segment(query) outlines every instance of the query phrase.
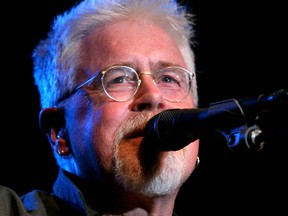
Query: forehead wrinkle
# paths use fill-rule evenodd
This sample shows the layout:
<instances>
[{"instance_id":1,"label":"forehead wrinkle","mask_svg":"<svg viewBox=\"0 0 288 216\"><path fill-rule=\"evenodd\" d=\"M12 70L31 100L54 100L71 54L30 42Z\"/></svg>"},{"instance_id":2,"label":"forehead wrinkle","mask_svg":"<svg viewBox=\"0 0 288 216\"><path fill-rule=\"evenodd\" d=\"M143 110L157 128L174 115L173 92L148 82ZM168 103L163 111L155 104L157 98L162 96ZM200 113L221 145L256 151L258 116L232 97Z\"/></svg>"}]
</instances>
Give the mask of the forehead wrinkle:
<instances>
[{"instance_id":1,"label":"forehead wrinkle","mask_svg":"<svg viewBox=\"0 0 288 216\"><path fill-rule=\"evenodd\" d=\"M134 43L130 44L131 47L127 51L123 50L123 45L127 46L127 42L125 38L118 38L115 34L111 34L111 29L118 31L122 31L124 29L119 29L116 25L112 25L112 24L96 30L86 37L84 42L85 50L87 51L84 59L86 59L86 65L94 72L97 68L102 70L114 65L120 65L120 64L132 67L136 70L140 71L145 70L156 69L167 66L178 65L183 67L183 65L176 64L170 61L176 56L180 54L182 60L180 64L184 63L183 57L179 52L179 50L175 50L175 56L172 53L165 55L163 60L158 58L157 50L162 49L168 44L164 43L159 43L160 47L155 49L155 40L148 41L144 38L146 43L152 43L154 48L149 50L142 50L142 55L146 54L146 56L139 56L135 51L136 47L139 43ZM169 35L168 35L158 26L149 25L150 32L147 33L158 36L159 31L164 34L165 38L170 41L172 47L173 40L169 39ZM129 33L138 35L137 31L131 31ZM125 23L123 21L117 24L121 24ZM126 23L130 23L129 22L126 19ZM131 22L135 26L135 22ZM174 48L177 49L177 44ZM165 60L169 57L168 61Z\"/></svg>"}]
</instances>

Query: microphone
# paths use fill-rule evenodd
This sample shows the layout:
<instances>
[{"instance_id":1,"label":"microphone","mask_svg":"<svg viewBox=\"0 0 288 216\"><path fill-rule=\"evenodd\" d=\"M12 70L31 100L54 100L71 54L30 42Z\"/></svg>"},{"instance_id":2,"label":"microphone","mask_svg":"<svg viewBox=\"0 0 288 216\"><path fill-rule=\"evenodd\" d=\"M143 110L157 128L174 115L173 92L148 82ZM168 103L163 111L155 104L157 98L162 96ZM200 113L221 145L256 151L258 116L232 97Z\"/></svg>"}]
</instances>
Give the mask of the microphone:
<instances>
[{"instance_id":1,"label":"microphone","mask_svg":"<svg viewBox=\"0 0 288 216\"><path fill-rule=\"evenodd\" d=\"M248 148L250 149L254 148L259 149L263 147L263 139L255 137L261 135L261 130L257 125L257 117L264 112L276 112L280 111L288 113L288 89L281 89L270 94L266 94L235 100L237 99L230 99L209 104L209 108L176 109L169 109L161 112L150 119L146 125L145 132L147 140L157 147L160 151L179 150L183 148L192 142L214 131L220 132L226 139L229 147L232 149L239 147L239 143L245 141Z\"/></svg>"}]
</instances>

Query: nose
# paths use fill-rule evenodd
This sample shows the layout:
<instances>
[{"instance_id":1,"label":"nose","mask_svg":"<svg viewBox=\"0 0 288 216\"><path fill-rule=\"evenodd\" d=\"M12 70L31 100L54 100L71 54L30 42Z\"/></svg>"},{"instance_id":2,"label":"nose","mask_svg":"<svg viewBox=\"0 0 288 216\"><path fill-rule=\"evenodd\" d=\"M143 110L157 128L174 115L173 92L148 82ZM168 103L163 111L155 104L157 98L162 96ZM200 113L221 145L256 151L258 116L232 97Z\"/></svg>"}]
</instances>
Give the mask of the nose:
<instances>
[{"instance_id":1,"label":"nose","mask_svg":"<svg viewBox=\"0 0 288 216\"><path fill-rule=\"evenodd\" d=\"M154 111L158 109L163 109L165 105L164 104L164 100L161 95L157 87L154 82L153 77L151 73L140 73L139 76L141 80L141 83L137 92L135 96L134 95L133 110L136 111Z\"/></svg>"}]
</instances>

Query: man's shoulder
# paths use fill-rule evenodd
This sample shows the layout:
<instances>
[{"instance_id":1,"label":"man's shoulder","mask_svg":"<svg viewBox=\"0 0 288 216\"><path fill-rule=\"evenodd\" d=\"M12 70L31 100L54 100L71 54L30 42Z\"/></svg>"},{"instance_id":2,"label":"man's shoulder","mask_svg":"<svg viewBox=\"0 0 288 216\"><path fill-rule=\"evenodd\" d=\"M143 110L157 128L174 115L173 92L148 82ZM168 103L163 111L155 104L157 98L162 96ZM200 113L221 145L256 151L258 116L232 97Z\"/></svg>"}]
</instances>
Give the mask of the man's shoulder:
<instances>
[{"instance_id":1,"label":"man's shoulder","mask_svg":"<svg viewBox=\"0 0 288 216\"><path fill-rule=\"evenodd\" d=\"M23 216L27 216L29 215L20 197L15 191L8 187L1 185L0 186L0 215L7 215L11 216L16 215Z\"/></svg>"},{"instance_id":2,"label":"man's shoulder","mask_svg":"<svg viewBox=\"0 0 288 216\"><path fill-rule=\"evenodd\" d=\"M51 193L41 190L33 190L21 196L21 199L27 211L34 216L34 215L45 216L78 216L80 215L77 210L72 207L69 203L62 199L61 199L53 193Z\"/></svg>"},{"instance_id":3,"label":"man's shoulder","mask_svg":"<svg viewBox=\"0 0 288 216\"><path fill-rule=\"evenodd\" d=\"M36 189L21 195L21 199L27 211L36 215L60 215L59 199L51 193L41 190L36 190Z\"/></svg>"},{"instance_id":4,"label":"man's shoulder","mask_svg":"<svg viewBox=\"0 0 288 216\"><path fill-rule=\"evenodd\" d=\"M38 216L55 215L60 215L59 204L57 198L53 194L40 190L33 190L22 195L17 194L14 190L6 186L0 185L0 215L6 216L32 216L36 215Z\"/></svg>"}]
</instances>

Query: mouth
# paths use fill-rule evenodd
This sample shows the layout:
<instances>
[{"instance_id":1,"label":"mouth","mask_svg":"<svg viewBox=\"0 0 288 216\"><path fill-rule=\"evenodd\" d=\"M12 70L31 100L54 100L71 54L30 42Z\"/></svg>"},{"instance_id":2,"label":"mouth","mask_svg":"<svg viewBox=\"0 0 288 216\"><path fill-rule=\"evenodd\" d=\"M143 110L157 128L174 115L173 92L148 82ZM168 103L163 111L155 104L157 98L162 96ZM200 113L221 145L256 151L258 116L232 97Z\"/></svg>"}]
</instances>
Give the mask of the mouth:
<instances>
[{"instance_id":1,"label":"mouth","mask_svg":"<svg viewBox=\"0 0 288 216\"><path fill-rule=\"evenodd\" d=\"M132 130L125 135L126 138L128 139L132 139L142 137L142 138L145 137L145 132L144 134L145 128L145 126L141 126L137 127Z\"/></svg>"},{"instance_id":2,"label":"mouth","mask_svg":"<svg viewBox=\"0 0 288 216\"><path fill-rule=\"evenodd\" d=\"M147 137L146 126L150 118L143 118L143 116L139 115L137 115L130 118L130 119L121 126L121 134L120 139L125 140L129 140L136 144L136 141L138 145L139 144L141 143L141 146L145 146L147 145L143 143L149 142L149 137Z\"/></svg>"}]
</instances>

